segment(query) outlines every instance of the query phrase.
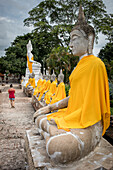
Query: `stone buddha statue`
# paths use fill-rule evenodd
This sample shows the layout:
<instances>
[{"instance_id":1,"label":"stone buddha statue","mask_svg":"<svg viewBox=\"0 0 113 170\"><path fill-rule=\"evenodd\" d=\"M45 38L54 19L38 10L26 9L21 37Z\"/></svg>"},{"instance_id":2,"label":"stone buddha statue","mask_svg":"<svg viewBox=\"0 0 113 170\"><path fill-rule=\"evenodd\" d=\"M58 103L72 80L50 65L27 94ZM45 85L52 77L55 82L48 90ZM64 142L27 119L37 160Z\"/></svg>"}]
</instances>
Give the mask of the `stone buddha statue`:
<instances>
[{"instance_id":1,"label":"stone buddha statue","mask_svg":"<svg viewBox=\"0 0 113 170\"><path fill-rule=\"evenodd\" d=\"M58 82L60 83L64 81L64 74L62 73L62 69L60 69L60 74L58 76Z\"/></svg>"},{"instance_id":2,"label":"stone buddha statue","mask_svg":"<svg viewBox=\"0 0 113 170\"><path fill-rule=\"evenodd\" d=\"M52 82L55 81L56 76L54 70L53 71L53 72L51 76L51 80Z\"/></svg>"},{"instance_id":3,"label":"stone buddha statue","mask_svg":"<svg viewBox=\"0 0 113 170\"><path fill-rule=\"evenodd\" d=\"M25 87L27 88L27 87L31 85L32 74L29 74L29 77L28 82L27 82Z\"/></svg>"},{"instance_id":4,"label":"stone buddha statue","mask_svg":"<svg viewBox=\"0 0 113 170\"><path fill-rule=\"evenodd\" d=\"M46 150L48 155L50 159L58 163L67 163L71 161L76 161L84 157L94 150L99 143L106 130L110 124L110 114L109 91L108 80L105 66L103 62L97 57L93 56L93 46L95 35L94 28L86 23L84 13L80 5L79 11L78 20L70 34L70 47L74 56L79 56L79 61L69 78L70 82L70 96L53 104L44 107L36 111L34 115L34 119L37 125L40 134L46 142ZM50 112L56 111L56 112L52 113Z\"/></svg>"},{"instance_id":5,"label":"stone buddha statue","mask_svg":"<svg viewBox=\"0 0 113 170\"><path fill-rule=\"evenodd\" d=\"M31 97L34 91L35 87L35 76L34 72L32 72L29 77L31 78L29 80L31 81L28 81L29 85L27 87L26 92L27 96Z\"/></svg>"},{"instance_id":6,"label":"stone buddha statue","mask_svg":"<svg viewBox=\"0 0 113 170\"><path fill-rule=\"evenodd\" d=\"M50 104L56 103L57 102L65 98L66 98L65 85L63 81L64 81L64 73L63 75L62 70L61 68L60 73L58 76L58 80L59 84L56 91L55 95L53 96Z\"/></svg>"},{"instance_id":7,"label":"stone buddha statue","mask_svg":"<svg viewBox=\"0 0 113 170\"><path fill-rule=\"evenodd\" d=\"M46 71L46 75L48 80L52 79L51 78L51 76L49 72L49 66L48 69Z\"/></svg>"},{"instance_id":8,"label":"stone buddha statue","mask_svg":"<svg viewBox=\"0 0 113 170\"><path fill-rule=\"evenodd\" d=\"M51 76L51 80L52 82L50 86L49 90L45 95L44 100L46 105L50 104L52 98L55 94L57 89L57 81L56 76L54 72L54 71L53 69L53 74Z\"/></svg>"},{"instance_id":9,"label":"stone buddha statue","mask_svg":"<svg viewBox=\"0 0 113 170\"><path fill-rule=\"evenodd\" d=\"M27 67L29 68L29 72L32 73L33 69L33 67L39 67L42 65L36 61L34 61L32 52L31 52L33 48L32 47L31 41L30 39L27 45Z\"/></svg>"}]
</instances>

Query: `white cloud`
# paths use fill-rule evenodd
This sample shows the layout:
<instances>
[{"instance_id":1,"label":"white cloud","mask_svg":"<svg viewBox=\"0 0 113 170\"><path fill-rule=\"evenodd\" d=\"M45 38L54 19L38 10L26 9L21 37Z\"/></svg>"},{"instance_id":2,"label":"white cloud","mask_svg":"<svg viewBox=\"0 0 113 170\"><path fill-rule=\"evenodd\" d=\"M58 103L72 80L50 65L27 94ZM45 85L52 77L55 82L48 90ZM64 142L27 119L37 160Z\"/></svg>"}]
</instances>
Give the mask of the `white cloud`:
<instances>
[{"instance_id":1,"label":"white cloud","mask_svg":"<svg viewBox=\"0 0 113 170\"><path fill-rule=\"evenodd\" d=\"M97 56L102 48L102 46L103 48L108 41L106 40L106 36L101 33L97 36L99 37L98 44L95 43L94 46L94 50L93 51L95 56Z\"/></svg>"},{"instance_id":2,"label":"white cloud","mask_svg":"<svg viewBox=\"0 0 113 170\"><path fill-rule=\"evenodd\" d=\"M36 1L37 0L4 0L0 0L0 56L4 56L5 54L4 49L8 48L11 44L11 42L13 42L16 37L27 33L32 31L33 29L33 27L28 27L24 26L23 20L28 17L28 12L40 2L40 0Z\"/></svg>"},{"instance_id":3,"label":"white cloud","mask_svg":"<svg viewBox=\"0 0 113 170\"><path fill-rule=\"evenodd\" d=\"M6 17L0 17L0 21L11 23L15 22L14 21L14 20L9 19Z\"/></svg>"}]
</instances>

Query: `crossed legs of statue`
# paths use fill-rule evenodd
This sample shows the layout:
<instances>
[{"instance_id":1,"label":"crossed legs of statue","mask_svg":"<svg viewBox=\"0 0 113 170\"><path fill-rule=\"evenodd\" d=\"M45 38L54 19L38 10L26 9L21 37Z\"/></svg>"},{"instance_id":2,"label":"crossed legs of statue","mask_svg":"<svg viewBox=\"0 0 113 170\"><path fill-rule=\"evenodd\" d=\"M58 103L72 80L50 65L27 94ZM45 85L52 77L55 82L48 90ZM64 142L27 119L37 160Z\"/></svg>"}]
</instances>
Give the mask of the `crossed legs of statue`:
<instances>
[{"instance_id":1,"label":"crossed legs of statue","mask_svg":"<svg viewBox=\"0 0 113 170\"><path fill-rule=\"evenodd\" d=\"M94 150L94 149L100 141L102 134L102 126L101 122L99 122L94 125L84 129L72 129L68 132L62 129L58 129L56 124L54 120L53 119L49 121L47 119L46 115L40 115L35 121L36 123L40 134L46 142L46 150L48 155L53 161L61 163L67 163L71 161L75 161L80 159L87 155L92 151Z\"/></svg>"}]
</instances>

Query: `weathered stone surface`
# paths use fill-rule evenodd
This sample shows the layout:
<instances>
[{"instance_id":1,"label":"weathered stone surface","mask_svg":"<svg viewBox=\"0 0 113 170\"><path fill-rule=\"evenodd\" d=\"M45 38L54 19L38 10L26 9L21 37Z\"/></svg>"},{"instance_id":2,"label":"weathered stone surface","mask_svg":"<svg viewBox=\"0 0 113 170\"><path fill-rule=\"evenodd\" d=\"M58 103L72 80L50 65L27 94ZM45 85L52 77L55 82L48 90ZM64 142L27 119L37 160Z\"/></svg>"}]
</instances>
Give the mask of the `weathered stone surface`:
<instances>
[{"instance_id":1,"label":"weathered stone surface","mask_svg":"<svg viewBox=\"0 0 113 170\"><path fill-rule=\"evenodd\" d=\"M30 169L37 168L41 168L41 169L45 167L47 166L45 165L49 165L50 167L49 158L46 152L45 144L44 140L41 140L40 136L35 134L33 134L33 130L31 129L32 130L27 130L26 133L26 149L28 157L28 162L30 163L29 167L30 165ZM31 161L32 159L32 163Z\"/></svg>"},{"instance_id":2,"label":"weathered stone surface","mask_svg":"<svg viewBox=\"0 0 113 170\"><path fill-rule=\"evenodd\" d=\"M44 167L48 169L49 170L84 170L82 169L86 170L90 169L91 170L95 170L98 168L102 167L108 170L113 169L113 146L107 142L104 138L102 138L100 143L93 152L92 151L89 155L82 159L78 161L69 163L70 164L61 164L63 165L56 163L56 164L53 162L51 160L48 156L46 152L46 148L45 147L46 145L43 139L42 141L39 136L32 132L35 131L32 129L28 131L26 131L26 138L27 152L29 149L29 158L27 159L32 159L32 167L35 170L38 168L39 168L43 169ZM67 147L69 147L68 145Z\"/></svg>"},{"instance_id":3,"label":"weathered stone surface","mask_svg":"<svg viewBox=\"0 0 113 170\"><path fill-rule=\"evenodd\" d=\"M33 95L32 98L32 105L36 112L39 108L45 107L43 106L47 106L46 105L44 101L38 101L38 97L37 97Z\"/></svg>"},{"instance_id":4,"label":"weathered stone surface","mask_svg":"<svg viewBox=\"0 0 113 170\"><path fill-rule=\"evenodd\" d=\"M103 123L99 122L92 126L84 129L71 129L71 131L69 132L56 128L58 127L54 124L51 124L50 121L48 122L46 115L42 115L38 117L37 118L35 122L36 122L38 129L38 130L41 135L46 141L46 150L48 155L53 161L61 163L67 163L71 161L75 161L80 159L87 155L92 151L93 151L100 141L102 132L102 124Z\"/></svg>"}]
</instances>

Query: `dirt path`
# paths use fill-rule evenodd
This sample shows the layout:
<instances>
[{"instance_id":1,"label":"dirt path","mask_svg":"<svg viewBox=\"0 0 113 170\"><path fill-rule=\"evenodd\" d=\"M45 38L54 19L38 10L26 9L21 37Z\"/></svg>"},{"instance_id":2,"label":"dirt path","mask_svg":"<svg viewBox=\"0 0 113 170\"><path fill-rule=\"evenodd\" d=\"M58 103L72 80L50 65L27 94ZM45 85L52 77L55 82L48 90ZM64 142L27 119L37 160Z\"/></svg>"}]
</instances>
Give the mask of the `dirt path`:
<instances>
[{"instance_id":1,"label":"dirt path","mask_svg":"<svg viewBox=\"0 0 113 170\"><path fill-rule=\"evenodd\" d=\"M10 104L9 102L8 95L7 91L9 87L9 85L8 85L4 88L6 88L4 92L0 93L0 170L17 170L21 169L22 170L27 169L26 156L24 149L24 140L25 130L30 128L34 122L32 121L34 110L31 104L31 98L26 97L24 93L23 95L22 89L17 88L19 87L18 85L14 85L16 92L15 108L10 108Z\"/></svg>"}]
</instances>

